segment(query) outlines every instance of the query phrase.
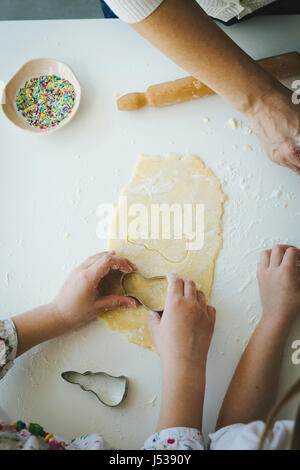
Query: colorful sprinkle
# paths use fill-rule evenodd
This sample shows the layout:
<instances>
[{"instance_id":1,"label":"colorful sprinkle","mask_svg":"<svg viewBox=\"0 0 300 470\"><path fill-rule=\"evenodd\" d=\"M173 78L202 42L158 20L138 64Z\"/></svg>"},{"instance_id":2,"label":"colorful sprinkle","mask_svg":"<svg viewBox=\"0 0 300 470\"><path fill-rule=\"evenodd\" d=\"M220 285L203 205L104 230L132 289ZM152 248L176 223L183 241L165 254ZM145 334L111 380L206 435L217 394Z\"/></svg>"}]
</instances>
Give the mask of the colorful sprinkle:
<instances>
[{"instance_id":1,"label":"colorful sprinkle","mask_svg":"<svg viewBox=\"0 0 300 470\"><path fill-rule=\"evenodd\" d=\"M70 82L55 75L45 75L38 77L34 77L27 81L23 87L19 89L16 99L16 105L17 109L31 126L41 129L47 129L56 126L72 112L75 100L75 91L73 86Z\"/></svg>"}]
</instances>

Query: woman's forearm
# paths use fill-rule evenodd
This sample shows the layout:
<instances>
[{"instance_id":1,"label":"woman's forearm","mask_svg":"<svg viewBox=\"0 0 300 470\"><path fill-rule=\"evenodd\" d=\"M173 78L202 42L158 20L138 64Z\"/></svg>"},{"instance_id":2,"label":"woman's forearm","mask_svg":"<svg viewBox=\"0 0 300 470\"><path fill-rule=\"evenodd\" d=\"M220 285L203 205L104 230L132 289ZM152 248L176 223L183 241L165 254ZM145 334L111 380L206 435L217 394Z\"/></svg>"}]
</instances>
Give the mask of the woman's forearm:
<instances>
[{"instance_id":1,"label":"woman's forearm","mask_svg":"<svg viewBox=\"0 0 300 470\"><path fill-rule=\"evenodd\" d=\"M224 98L229 103L238 110L246 114L251 112L252 108L255 108L264 95L269 94L274 87L280 86L278 82L266 72L231 40L209 17L194 0L164 0L162 4L148 17L144 21L130 25L176 63L207 85Z\"/></svg>"},{"instance_id":2,"label":"woman's forearm","mask_svg":"<svg viewBox=\"0 0 300 470\"><path fill-rule=\"evenodd\" d=\"M236 370L226 394L218 419L217 429L235 423L246 423L257 420L265 420L276 400L280 371L286 339L290 328L288 322L269 325L270 321L263 318L257 327L251 338Z\"/></svg>"}]
</instances>

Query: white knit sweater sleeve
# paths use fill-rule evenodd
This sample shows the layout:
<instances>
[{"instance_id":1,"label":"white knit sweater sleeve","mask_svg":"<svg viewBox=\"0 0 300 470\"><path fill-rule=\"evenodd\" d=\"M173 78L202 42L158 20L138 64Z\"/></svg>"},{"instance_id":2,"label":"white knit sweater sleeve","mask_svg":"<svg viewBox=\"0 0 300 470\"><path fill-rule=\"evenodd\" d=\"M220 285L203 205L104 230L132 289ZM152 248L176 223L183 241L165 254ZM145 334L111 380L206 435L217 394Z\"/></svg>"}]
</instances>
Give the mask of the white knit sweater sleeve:
<instances>
[{"instance_id":1,"label":"white knit sweater sleeve","mask_svg":"<svg viewBox=\"0 0 300 470\"><path fill-rule=\"evenodd\" d=\"M208 15L226 22L235 17L240 19L260 8L276 1L277 0L196 0L198 3ZM164 0L106 0L106 2L116 15L124 21L130 23L135 23L141 21L151 14L162 2ZM183 1L183 8L184 6L184 0Z\"/></svg>"},{"instance_id":2,"label":"white knit sweater sleeve","mask_svg":"<svg viewBox=\"0 0 300 470\"><path fill-rule=\"evenodd\" d=\"M135 23L141 21L151 14L162 2L164 0L106 0L106 2L113 12L122 20L129 23Z\"/></svg>"}]
</instances>

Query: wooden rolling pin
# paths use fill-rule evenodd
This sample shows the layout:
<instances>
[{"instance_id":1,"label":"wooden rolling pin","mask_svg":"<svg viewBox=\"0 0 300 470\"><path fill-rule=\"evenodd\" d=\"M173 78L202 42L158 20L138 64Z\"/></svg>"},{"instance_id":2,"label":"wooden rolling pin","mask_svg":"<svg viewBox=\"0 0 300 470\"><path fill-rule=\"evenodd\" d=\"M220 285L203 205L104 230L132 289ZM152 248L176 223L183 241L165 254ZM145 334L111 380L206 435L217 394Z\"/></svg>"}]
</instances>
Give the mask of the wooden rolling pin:
<instances>
[{"instance_id":1,"label":"wooden rolling pin","mask_svg":"<svg viewBox=\"0 0 300 470\"><path fill-rule=\"evenodd\" d=\"M215 92L195 78L191 76L175 80L150 86L145 93L131 93L121 96L117 101L118 110L124 110L129 111L136 110L148 104L154 107L160 107L202 97L208 95L216 94ZM300 54L297 52L293 52L262 59L257 61L262 68L278 79L283 79L300 73Z\"/></svg>"}]
</instances>

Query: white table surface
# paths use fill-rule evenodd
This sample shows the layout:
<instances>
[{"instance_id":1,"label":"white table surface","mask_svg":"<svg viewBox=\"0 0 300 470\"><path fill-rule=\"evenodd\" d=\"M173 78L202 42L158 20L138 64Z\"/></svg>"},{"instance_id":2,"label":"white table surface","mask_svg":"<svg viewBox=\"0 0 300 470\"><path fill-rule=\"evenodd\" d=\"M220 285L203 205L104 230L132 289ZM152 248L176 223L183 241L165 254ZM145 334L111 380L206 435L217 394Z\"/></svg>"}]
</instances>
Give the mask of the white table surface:
<instances>
[{"instance_id":1,"label":"white table surface","mask_svg":"<svg viewBox=\"0 0 300 470\"><path fill-rule=\"evenodd\" d=\"M218 260L212 301L218 310L216 329L210 353L205 410L205 433L212 431L220 403L235 366L254 327L254 317L260 313L255 272L259 250L279 242L300 244L299 178L288 170L277 167L268 161L254 136L245 132L246 121L217 96L158 110L147 108L131 113L117 112L114 93L145 90L150 84L187 75L119 20L77 20L68 21L0 22L1 57L0 80L6 82L25 61L39 57L52 57L67 63L72 67L82 85L82 102L78 114L71 123L59 131L49 135L37 136L14 127L1 112L0 119L0 202L1 208L0 257L0 273L1 319L51 300L70 269L89 255L105 248L105 242L96 238L96 207L103 202L115 202L122 187L127 183L139 154L196 153L224 180L224 190L229 196L224 215L224 246ZM21 419L40 423L48 430L67 438L100 431L114 448L137 448L154 429L159 409L160 379L159 359L155 354L131 344L120 334L108 330L102 321L95 321L85 327L36 348L17 360L15 366L0 384L0 412L5 420ZM300 49L300 16L260 17L225 29L252 57L259 58ZM120 408L110 409L99 404L95 397L63 381L59 373L70 369L80 371L107 371L114 375L125 374L130 378L129 397ZM299 375L299 367L291 364L291 340L300 338L299 322L293 330L286 349L281 386L282 391ZM240 128L233 131L226 125L229 118L238 119ZM246 144L253 146L253 152L244 152L241 147ZM283 193L281 197L270 197L279 187ZM239 145L237 150L232 150L232 144ZM70 233L70 238L64 238L64 232ZM202 117L210 117L206 124Z\"/></svg>"}]
</instances>

